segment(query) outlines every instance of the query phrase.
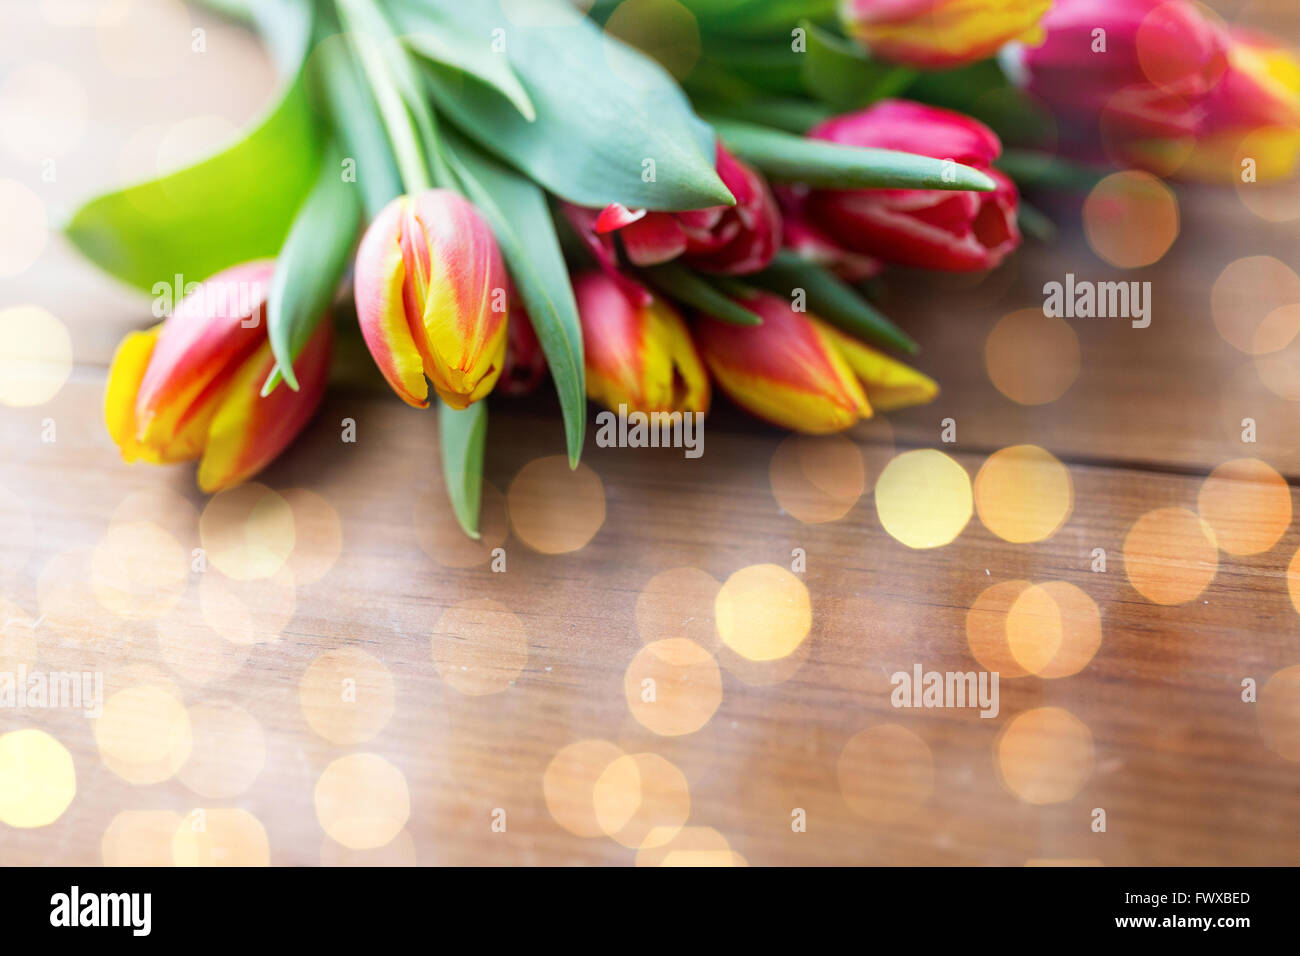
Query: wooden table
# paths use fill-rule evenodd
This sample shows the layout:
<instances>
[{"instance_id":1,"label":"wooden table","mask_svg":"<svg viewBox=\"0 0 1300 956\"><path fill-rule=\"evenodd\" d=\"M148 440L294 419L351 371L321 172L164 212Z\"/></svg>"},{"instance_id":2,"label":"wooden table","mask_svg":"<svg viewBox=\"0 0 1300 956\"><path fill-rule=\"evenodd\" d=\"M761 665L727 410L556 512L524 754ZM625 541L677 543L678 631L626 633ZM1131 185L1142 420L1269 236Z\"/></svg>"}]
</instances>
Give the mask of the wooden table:
<instances>
[{"instance_id":1,"label":"wooden table","mask_svg":"<svg viewBox=\"0 0 1300 956\"><path fill-rule=\"evenodd\" d=\"M58 394L34 408L0 407L0 593L8 620L0 661L103 674L106 717L90 721L77 711L0 709L0 734L35 727L55 738L75 766L75 796L53 823L27 829L0 824L3 863L196 862L495 864L664 862L1006 864L1056 860L1127 864L1300 863L1300 681L1279 677L1261 702L1243 702L1243 684L1300 664L1300 621L1289 597L1287 568L1300 545L1296 526L1258 555L1219 554L1212 582L1184 604L1159 606L1131 584L1124 539L1141 517L1159 508L1195 509L1206 473L1232 458L1261 459L1292 482L1300 472L1300 406L1268 389L1253 357L1227 343L1211 318L1210 289L1229 262L1269 254L1295 267L1300 226L1254 215L1231 188L1178 188L1181 231L1172 250L1146 269L1116 269L1085 244L1072 199L1056 244L1029 243L1010 265L986 278L893 276L882 305L925 346L918 364L943 384L940 399L852 432L866 483L839 520L805 524L774 500L771 464L785 437L718 403L698 461L671 450L585 448L586 492L601 488L605 515L590 543L567 554L540 554L508 526L504 493L526 465L562 451L562 430L552 397L492 401L485 524L505 556L505 573L456 539L440 506L435 417L402 406L354 354L306 435L259 479L263 522L231 553L230 522L210 512L204 540L191 469L123 465L100 422L105 370L118 337L149 320L147 301L98 274L53 233L35 263L3 283L2 307L33 303L53 312L70 333L75 364ZM139 3L151 40L95 26L49 24L40 3L17 6L0 45L4 64L52 62L80 92L82 122L62 119L56 181L42 182L40 163L6 152L2 172L39 196L53 221L80 197L148 169L159 142L245 123L265 99L272 77L251 37L194 9ZM1074 490L1068 520L1043 542L1008 543L975 517L948 546L913 551L884 531L870 487L890 458L911 448L940 448L973 478L993 451L1022 443L1041 446L1067 466ZM1073 677L1002 676L999 711L893 708L889 675L901 670L978 671L967 628L1006 618L970 613L988 587L1007 581L1071 582L1097 605L1102 642ZM1072 272L1087 279L1151 281L1155 314L1146 330L1117 319L1065 320L1080 344L1078 377L1059 399L1031 407L1010 400L989 380L984 344L1002 315L1042 305L1042 285ZM801 548L807 568L771 579L809 597L812 631L787 658L747 661L720 638L714 615L717 586L751 565L789 567ZM185 38L196 24L207 28L207 52L133 69L130 53ZM536 522L542 505L520 484L511 499L515 522ZM1019 340L1024 362L1051 378L1058 358ZM1277 286L1250 285L1233 307L1284 294ZM1273 25L1295 39L1295 17L1277 3ZM292 569L250 582L223 575L281 566ZM554 502L579 494L575 479L551 483ZM1265 516L1232 513L1257 538ZM279 520L291 510L298 522L287 544ZM644 677L655 679L656 703L641 703ZM191 553L202 544L210 564L194 572ZM1242 443L1244 418L1254 419L1257 442ZM340 440L346 418L356 420L356 442ZM562 524L593 518L591 500ZM795 478L778 455L777 479ZM940 440L951 417L957 441Z\"/></svg>"}]
</instances>

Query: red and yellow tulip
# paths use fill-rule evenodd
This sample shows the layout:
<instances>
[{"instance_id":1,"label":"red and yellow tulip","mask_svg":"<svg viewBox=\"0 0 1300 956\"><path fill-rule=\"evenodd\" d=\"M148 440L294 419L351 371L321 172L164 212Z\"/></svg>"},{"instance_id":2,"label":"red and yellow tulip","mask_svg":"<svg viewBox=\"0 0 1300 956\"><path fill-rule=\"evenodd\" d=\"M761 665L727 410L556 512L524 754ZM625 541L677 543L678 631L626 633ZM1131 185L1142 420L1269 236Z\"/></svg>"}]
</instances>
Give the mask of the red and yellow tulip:
<instances>
[{"instance_id":1,"label":"red and yellow tulip","mask_svg":"<svg viewBox=\"0 0 1300 956\"><path fill-rule=\"evenodd\" d=\"M127 462L171 463L199 459L198 485L206 494L231 487L256 474L286 448L312 417L324 393L333 329L324 319L293 364L300 390L282 385L263 399L261 388L276 366L267 335L263 312L274 264L268 260L233 267L208 280L179 303L171 316L150 330L130 333L118 347L111 366L105 400L105 415L109 432Z\"/></svg>"},{"instance_id":2,"label":"red and yellow tulip","mask_svg":"<svg viewBox=\"0 0 1300 956\"><path fill-rule=\"evenodd\" d=\"M602 272L593 271L574 276L573 287L583 332L588 396L614 410L625 405L628 410L648 413L681 411L707 412L710 401L709 379L683 320L671 305L656 296L647 303L630 300L618 283Z\"/></svg>"},{"instance_id":3,"label":"red and yellow tulip","mask_svg":"<svg viewBox=\"0 0 1300 956\"><path fill-rule=\"evenodd\" d=\"M929 377L844 334L811 315L794 311L782 297L760 292L741 303L763 319L762 326L741 326L703 317L695 326L696 340L704 359L723 391L748 412L780 426L811 434L838 432L873 414L873 407L887 410L928 402L937 395L938 387Z\"/></svg>"},{"instance_id":4,"label":"red and yellow tulip","mask_svg":"<svg viewBox=\"0 0 1300 956\"><path fill-rule=\"evenodd\" d=\"M429 382L440 398L453 408L462 409L490 393L503 367L508 316L507 277L501 254L489 226L471 203L450 190L435 189L396 198L385 207L366 231L357 253L354 288L357 312L362 334L376 363L397 394L414 407L427 407Z\"/></svg>"},{"instance_id":5,"label":"red and yellow tulip","mask_svg":"<svg viewBox=\"0 0 1300 956\"><path fill-rule=\"evenodd\" d=\"M841 17L848 33L883 59L926 69L946 69L989 57L1006 42L1016 40L1032 44L1041 39L1039 20L1051 4L1051 0L842 0Z\"/></svg>"}]
</instances>

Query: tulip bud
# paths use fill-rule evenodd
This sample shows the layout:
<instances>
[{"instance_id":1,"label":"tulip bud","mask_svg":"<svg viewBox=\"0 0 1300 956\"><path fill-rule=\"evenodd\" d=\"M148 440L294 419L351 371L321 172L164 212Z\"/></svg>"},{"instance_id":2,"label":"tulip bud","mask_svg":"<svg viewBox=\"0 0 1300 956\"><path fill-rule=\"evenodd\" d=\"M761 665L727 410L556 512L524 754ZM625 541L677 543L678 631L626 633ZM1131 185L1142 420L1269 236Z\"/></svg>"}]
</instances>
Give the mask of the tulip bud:
<instances>
[{"instance_id":1,"label":"tulip bud","mask_svg":"<svg viewBox=\"0 0 1300 956\"><path fill-rule=\"evenodd\" d=\"M883 100L865 110L833 118L810 130L809 137L843 145L903 150L974 167L993 179L997 188L988 192L902 189L799 190L802 211L810 224L847 250L896 264L954 271L970 271L994 268L1021 242L1016 219L1018 193L1012 181L990 165L1001 153L1001 142L987 126L961 114L909 101Z\"/></svg>"},{"instance_id":2,"label":"tulip bud","mask_svg":"<svg viewBox=\"0 0 1300 956\"><path fill-rule=\"evenodd\" d=\"M624 404L629 410L648 413L682 411L707 412L710 401L709 379L682 318L668 302L655 297L647 304L631 301L614 281L602 273L593 271L574 277L573 287L582 327L588 396L613 410Z\"/></svg>"},{"instance_id":3,"label":"tulip bud","mask_svg":"<svg viewBox=\"0 0 1300 956\"><path fill-rule=\"evenodd\" d=\"M1228 68L1203 102L1204 114L1189 155L1175 169L1179 178L1213 181L1237 181L1243 173L1243 163L1248 162L1255 181L1286 179L1294 174L1300 154L1300 61L1295 52L1267 36L1235 29L1229 33Z\"/></svg>"},{"instance_id":4,"label":"tulip bud","mask_svg":"<svg viewBox=\"0 0 1300 956\"><path fill-rule=\"evenodd\" d=\"M364 235L356 257L354 292L361 332L376 363L397 394L414 407L428 406L427 377L442 401L460 410L490 393L503 367L507 321L507 274L491 230L471 203L447 189L433 189L394 199L379 214Z\"/></svg>"},{"instance_id":5,"label":"tulip bud","mask_svg":"<svg viewBox=\"0 0 1300 956\"><path fill-rule=\"evenodd\" d=\"M761 326L740 326L702 317L695 327L697 345L720 387L739 405L760 418L790 429L814 435L840 431L873 414L872 395L884 410L930 401L939 391L932 379L847 336L813 316L794 311L783 298L759 292L742 303L764 320Z\"/></svg>"},{"instance_id":6,"label":"tulip bud","mask_svg":"<svg viewBox=\"0 0 1300 956\"><path fill-rule=\"evenodd\" d=\"M293 364L300 390L283 385L263 399L260 388L276 367L264 323L265 303L274 263L258 262L233 267L208 280L178 304L170 317L153 329L129 334L119 345L110 370L105 399L107 429L127 462L171 463L199 459L198 485L206 494L236 485L258 472L287 447L312 417L324 393L333 328L323 319Z\"/></svg>"},{"instance_id":7,"label":"tulip bud","mask_svg":"<svg viewBox=\"0 0 1300 956\"><path fill-rule=\"evenodd\" d=\"M719 144L716 155L717 173L734 197L737 205L671 213L634 210L613 203L601 212L595 223L596 235L618 234L629 262L639 266L657 265L679 258L690 267L713 274L742 275L760 271L770 263L781 243L781 219L779 209L764 178L758 171L734 157Z\"/></svg>"},{"instance_id":8,"label":"tulip bud","mask_svg":"<svg viewBox=\"0 0 1300 956\"><path fill-rule=\"evenodd\" d=\"M842 0L841 19L847 32L881 58L925 69L945 69L987 58L1007 41L1037 42L1042 36L1037 24L1052 0L849 0Z\"/></svg>"},{"instance_id":9,"label":"tulip bud","mask_svg":"<svg viewBox=\"0 0 1300 956\"><path fill-rule=\"evenodd\" d=\"M873 257L854 252L839 245L810 222L803 210L808 190L797 187L784 187L777 192L783 212L783 233L784 245L802 258L830 271L844 282L855 284L879 275L885 268L884 263Z\"/></svg>"}]
</instances>

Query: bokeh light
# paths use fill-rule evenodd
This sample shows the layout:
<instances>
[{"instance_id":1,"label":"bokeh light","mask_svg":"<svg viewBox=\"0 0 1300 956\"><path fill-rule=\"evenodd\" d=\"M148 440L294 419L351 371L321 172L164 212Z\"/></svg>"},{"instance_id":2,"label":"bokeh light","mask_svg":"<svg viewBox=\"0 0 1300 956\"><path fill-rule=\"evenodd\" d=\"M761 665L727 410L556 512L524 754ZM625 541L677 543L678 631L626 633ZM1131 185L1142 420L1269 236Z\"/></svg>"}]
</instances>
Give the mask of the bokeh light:
<instances>
[{"instance_id":1,"label":"bokeh light","mask_svg":"<svg viewBox=\"0 0 1300 956\"><path fill-rule=\"evenodd\" d=\"M1073 486L1069 471L1054 455L1035 445L1016 445L997 451L984 462L976 476L973 490L975 506L984 525L993 533L1004 540L1015 543L1037 542L1051 537L1067 520L1073 505Z\"/></svg>"},{"instance_id":2,"label":"bokeh light","mask_svg":"<svg viewBox=\"0 0 1300 956\"><path fill-rule=\"evenodd\" d=\"M1087 726L1069 711L1058 707L1043 707L1019 713L1005 727L995 743L995 763L1003 782L1012 793L1030 804L1052 804L1070 800L1082 789L1092 774L1095 759L1093 737Z\"/></svg>"},{"instance_id":3,"label":"bokeh light","mask_svg":"<svg viewBox=\"0 0 1300 956\"><path fill-rule=\"evenodd\" d=\"M6 225L0 232L0 278L10 278L23 273L37 261L48 242L49 228L45 207L38 195L17 180L0 178L0 220ZM31 355L30 346L24 344L22 348L14 353L26 359ZM1 355L9 354L11 348L7 346Z\"/></svg>"},{"instance_id":4,"label":"bokeh light","mask_svg":"<svg viewBox=\"0 0 1300 956\"><path fill-rule=\"evenodd\" d=\"M556 753L547 766L542 779L544 798L549 812L557 824L576 836L590 838L604 835L605 831L596 813L594 790L596 783L608 767L624 755L624 751L616 745L606 740L588 739L569 744Z\"/></svg>"},{"instance_id":5,"label":"bokeh light","mask_svg":"<svg viewBox=\"0 0 1300 956\"><path fill-rule=\"evenodd\" d=\"M193 742L190 718L177 687L164 679L129 687L111 694L104 703L102 716L92 725L101 758L107 767L120 777L134 784L159 783L174 776L191 756Z\"/></svg>"},{"instance_id":6,"label":"bokeh light","mask_svg":"<svg viewBox=\"0 0 1300 956\"><path fill-rule=\"evenodd\" d=\"M327 835L343 846L354 849L368 849L386 845L405 827L410 815L410 800L406 777L396 766L381 756L370 753L359 753L338 758L329 764L322 773L315 787L314 800L318 820Z\"/></svg>"},{"instance_id":7,"label":"bokeh light","mask_svg":"<svg viewBox=\"0 0 1300 956\"><path fill-rule=\"evenodd\" d=\"M644 643L670 638L685 637L708 649L717 641L714 618L715 602L722 585L712 575L695 567L678 567L656 574L646 585L637 597L635 612L638 634Z\"/></svg>"},{"instance_id":8,"label":"bokeh light","mask_svg":"<svg viewBox=\"0 0 1300 956\"><path fill-rule=\"evenodd\" d=\"M1215 327L1224 340L1243 353L1254 355L1273 353L1287 346L1300 332L1300 315L1288 307L1300 304L1300 276L1290 267L1272 256L1256 255L1232 260L1220 273L1211 287L1210 304Z\"/></svg>"},{"instance_id":9,"label":"bokeh light","mask_svg":"<svg viewBox=\"0 0 1300 956\"><path fill-rule=\"evenodd\" d=\"M264 826L253 814L241 808L200 808L192 811L178 826L173 834L171 844L173 866L265 867L270 865L270 848L268 836Z\"/></svg>"},{"instance_id":10,"label":"bokeh light","mask_svg":"<svg viewBox=\"0 0 1300 956\"><path fill-rule=\"evenodd\" d=\"M924 549L948 545L962 532L972 515L973 501L970 478L964 468L948 455L933 449L920 449L903 453L892 460L879 477L875 490L875 503L882 526L894 539L911 548Z\"/></svg>"},{"instance_id":11,"label":"bokeh light","mask_svg":"<svg viewBox=\"0 0 1300 956\"><path fill-rule=\"evenodd\" d=\"M170 810L124 810L115 815L106 828L101 839L101 856L103 865L107 867L148 866L172 866L172 841L183 820L180 814Z\"/></svg>"},{"instance_id":12,"label":"bokeh light","mask_svg":"<svg viewBox=\"0 0 1300 956\"><path fill-rule=\"evenodd\" d=\"M1300 664L1280 670L1273 674L1259 691L1256 712L1261 734L1266 746L1276 754L1289 761L1300 761Z\"/></svg>"},{"instance_id":13,"label":"bokeh light","mask_svg":"<svg viewBox=\"0 0 1300 956\"><path fill-rule=\"evenodd\" d=\"M1102 633L1099 608L1086 592L1067 581L1052 581L1030 586L1019 593L1008 612L1006 622L1006 643L1010 654L1025 671L1043 678L1058 678L1072 676L1087 666L1101 645Z\"/></svg>"},{"instance_id":14,"label":"bokeh light","mask_svg":"<svg viewBox=\"0 0 1300 956\"><path fill-rule=\"evenodd\" d=\"M172 535L150 522L119 522L110 525L108 532L94 550L91 561L91 585L100 604L111 613L128 618L157 618L167 613L178 603L187 585L190 567L189 556Z\"/></svg>"},{"instance_id":15,"label":"bokeh light","mask_svg":"<svg viewBox=\"0 0 1300 956\"><path fill-rule=\"evenodd\" d=\"M353 746L372 740L390 722L395 706L395 686L392 674L382 661L360 648L345 647L320 654L308 667L299 684L299 701L304 717L313 730L326 740L341 746Z\"/></svg>"},{"instance_id":16,"label":"bokeh light","mask_svg":"<svg viewBox=\"0 0 1300 956\"><path fill-rule=\"evenodd\" d=\"M0 734L0 822L15 828L34 828L50 825L62 815L75 797L77 788L75 768L70 753L58 740L41 730L30 728Z\"/></svg>"},{"instance_id":17,"label":"bokeh light","mask_svg":"<svg viewBox=\"0 0 1300 956\"><path fill-rule=\"evenodd\" d=\"M637 753L618 757L603 769L595 781L592 797L595 816L602 831L617 843L630 848L652 848L666 844L680 831L689 816L691 803L689 789L685 776L674 764L655 753Z\"/></svg>"},{"instance_id":18,"label":"bokeh light","mask_svg":"<svg viewBox=\"0 0 1300 956\"><path fill-rule=\"evenodd\" d=\"M1290 524L1292 516L1291 492L1286 480L1268 464L1257 459L1241 458L1228 461L1216 467L1204 481L1198 495L1198 513L1211 528L1219 548L1232 555L1249 555L1267 551L1275 545Z\"/></svg>"},{"instance_id":19,"label":"bokeh light","mask_svg":"<svg viewBox=\"0 0 1300 956\"><path fill-rule=\"evenodd\" d=\"M1162 258L1177 238L1180 226L1178 202L1172 190L1158 178L1144 171L1127 170L1108 175L1095 184L1084 201L1082 214L1085 235L1090 246L1101 259L1120 268L1137 268L1151 264Z\"/></svg>"},{"instance_id":20,"label":"bokeh light","mask_svg":"<svg viewBox=\"0 0 1300 956\"><path fill-rule=\"evenodd\" d=\"M839 786L845 801L856 814L876 822L895 822L911 817L931 795L934 785L934 765L930 748L916 733L898 724L881 724L859 731L844 745L837 764Z\"/></svg>"},{"instance_id":21,"label":"bokeh light","mask_svg":"<svg viewBox=\"0 0 1300 956\"><path fill-rule=\"evenodd\" d=\"M715 602L715 617L718 634L725 644L742 657L752 661L769 661L789 656L808 635L812 622L811 603L807 588L796 575L778 565L762 564L743 568L732 574L720 589Z\"/></svg>"},{"instance_id":22,"label":"bokeh light","mask_svg":"<svg viewBox=\"0 0 1300 956\"><path fill-rule=\"evenodd\" d=\"M262 771L266 761L266 745L263 731L257 720L243 708L230 702L210 702L190 706L188 713L193 744L190 757L177 773L178 779L191 790L202 796L214 799L229 799L246 791Z\"/></svg>"},{"instance_id":23,"label":"bokeh light","mask_svg":"<svg viewBox=\"0 0 1300 956\"><path fill-rule=\"evenodd\" d=\"M687 638L669 638L645 645L635 655L624 674L624 687L629 711L637 721L652 732L665 736L678 736L696 732L710 720L722 700L721 673L713 654Z\"/></svg>"},{"instance_id":24,"label":"bokeh light","mask_svg":"<svg viewBox=\"0 0 1300 956\"><path fill-rule=\"evenodd\" d=\"M510 522L515 533L531 548L545 554L567 553L581 549L594 537L604 523L606 512L605 494L600 478L584 463L571 471L566 456L549 456L532 461L522 468L510 485L507 494Z\"/></svg>"},{"instance_id":25,"label":"bokeh light","mask_svg":"<svg viewBox=\"0 0 1300 956\"><path fill-rule=\"evenodd\" d=\"M1153 603L1165 605L1181 604L1196 598L1210 583L1218 568L1218 549L1212 528L1197 515L1187 509L1172 507L1150 511L1136 521L1126 535L1123 550L1126 573L1132 586Z\"/></svg>"},{"instance_id":26,"label":"bokeh light","mask_svg":"<svg viewBox=\"0 0 1300 956\"><path fill-rule=\"evenodd\" d=\"M44 404L56 396L71 375L73 354L70 336L62 322L47 311L37 306L24 305L0 309L0 404L16 407L28 407ZM0 250L0 278L4 275L4 255ZM0 204L3 200L4 183L0 181Z\"/></svg>"},{"instance_id":27,"label":"bokeh light","mask_svg":"<svg viewBox=\"0 0 1300 956\"><path fill-rule=\"evenodd\" d=\"M855 443L842 435L812 436L794 434L785 438L778 446L770 462L769 476L773 497L783 510L803 523L823 523L840 519L854 506L865 490L866 475L863 457Z\"/></svg>"},{"instance_id":28,"label":"bokeh light","mask_svg":"<svg viewBox=\"0 0 1300 956\"><path fill-rule=\"evenodd\" d=\"M1058 400L1073 385L1080 372L1080 349L1077 335L1066 319L1043 316L1041 309L1025 309L1009 313L998 321L985 342L984 354L986 367L991 382L1004 396L1022 405L1042 405Z\"/></svg>"},{"instance_id":29,"label":"bokeh light","mask_svg":"<svg viewBox=\"0 0 1300 956\"><path fill-rule=\"evenodd\" d=\"M518 616L501 603L490 599L470 599L456 604L444 612L434 630L431 643L433 660L439 674L451 687L464 694L474 696L499 693L508 689L522 672L528 657L527 635Z\"/></svg>"},{"instance_id":30,"label":"bokeh light","mask_svg":"<svg viewBox=\"0 0 1300 956\"><path fill-rule=\"evenodd\" d=\"M295 546L294 512L287 500L278 493L257 482L249 482L213 495L203 510L200 520L201 541L209 562L228 577L238 580L249 580L272 577L285 565Z\"/></svg>"}]
</instances>

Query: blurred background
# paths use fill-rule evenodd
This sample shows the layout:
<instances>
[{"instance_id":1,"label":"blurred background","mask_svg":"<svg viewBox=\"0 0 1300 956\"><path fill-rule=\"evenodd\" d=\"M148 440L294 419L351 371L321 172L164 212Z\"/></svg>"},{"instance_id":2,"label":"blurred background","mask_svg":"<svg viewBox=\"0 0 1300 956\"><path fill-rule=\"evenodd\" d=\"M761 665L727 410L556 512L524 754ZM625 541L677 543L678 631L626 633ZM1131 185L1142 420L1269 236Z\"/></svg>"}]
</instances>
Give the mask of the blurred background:
<instances>
[{"instance_id":1,"label":"blurred background","mask_svg":"<svg viewBox=\"0 0 1300 956\"><path fill-rule=\"evenodd\" d=\"M254 34L206 9L172 0L2 0L0 49L0 674L85 673L103 682L97 719L71 708L0 707L0 864L61 864L1286 864L1300 861L1300 565L1291 486L1300 471L1300 189L1295 184L1183 187L1124 172L1083 194L1041 198L1060 230L986 275L887 274L879 302L923 347L916 364L943 386L937 401L822 440L785 435L717 404L698 461L670 449L586 449L583 466L570 473L553 397L493 401L482 542L464 539L444 503L434 417L403 406L383 386L354 334L341 336L333 387L312 427L256 482L209 499L196 493L191 467L125 466L103 428L105 370L123 333L152 324L149 300L93 270L59 237L59 223L88 195L186 164L233 140L270 103L277 76ZM1083 280L1151 282L1152 323L1043 317L1043 285L1070 273ZM999 671L999 712L892 707L891 674ZM1290 0L1211 4L1223 18L1300 41L1300 20ZM687 73L708 56L677 58Z\"/></svg>"}]
</instances>

